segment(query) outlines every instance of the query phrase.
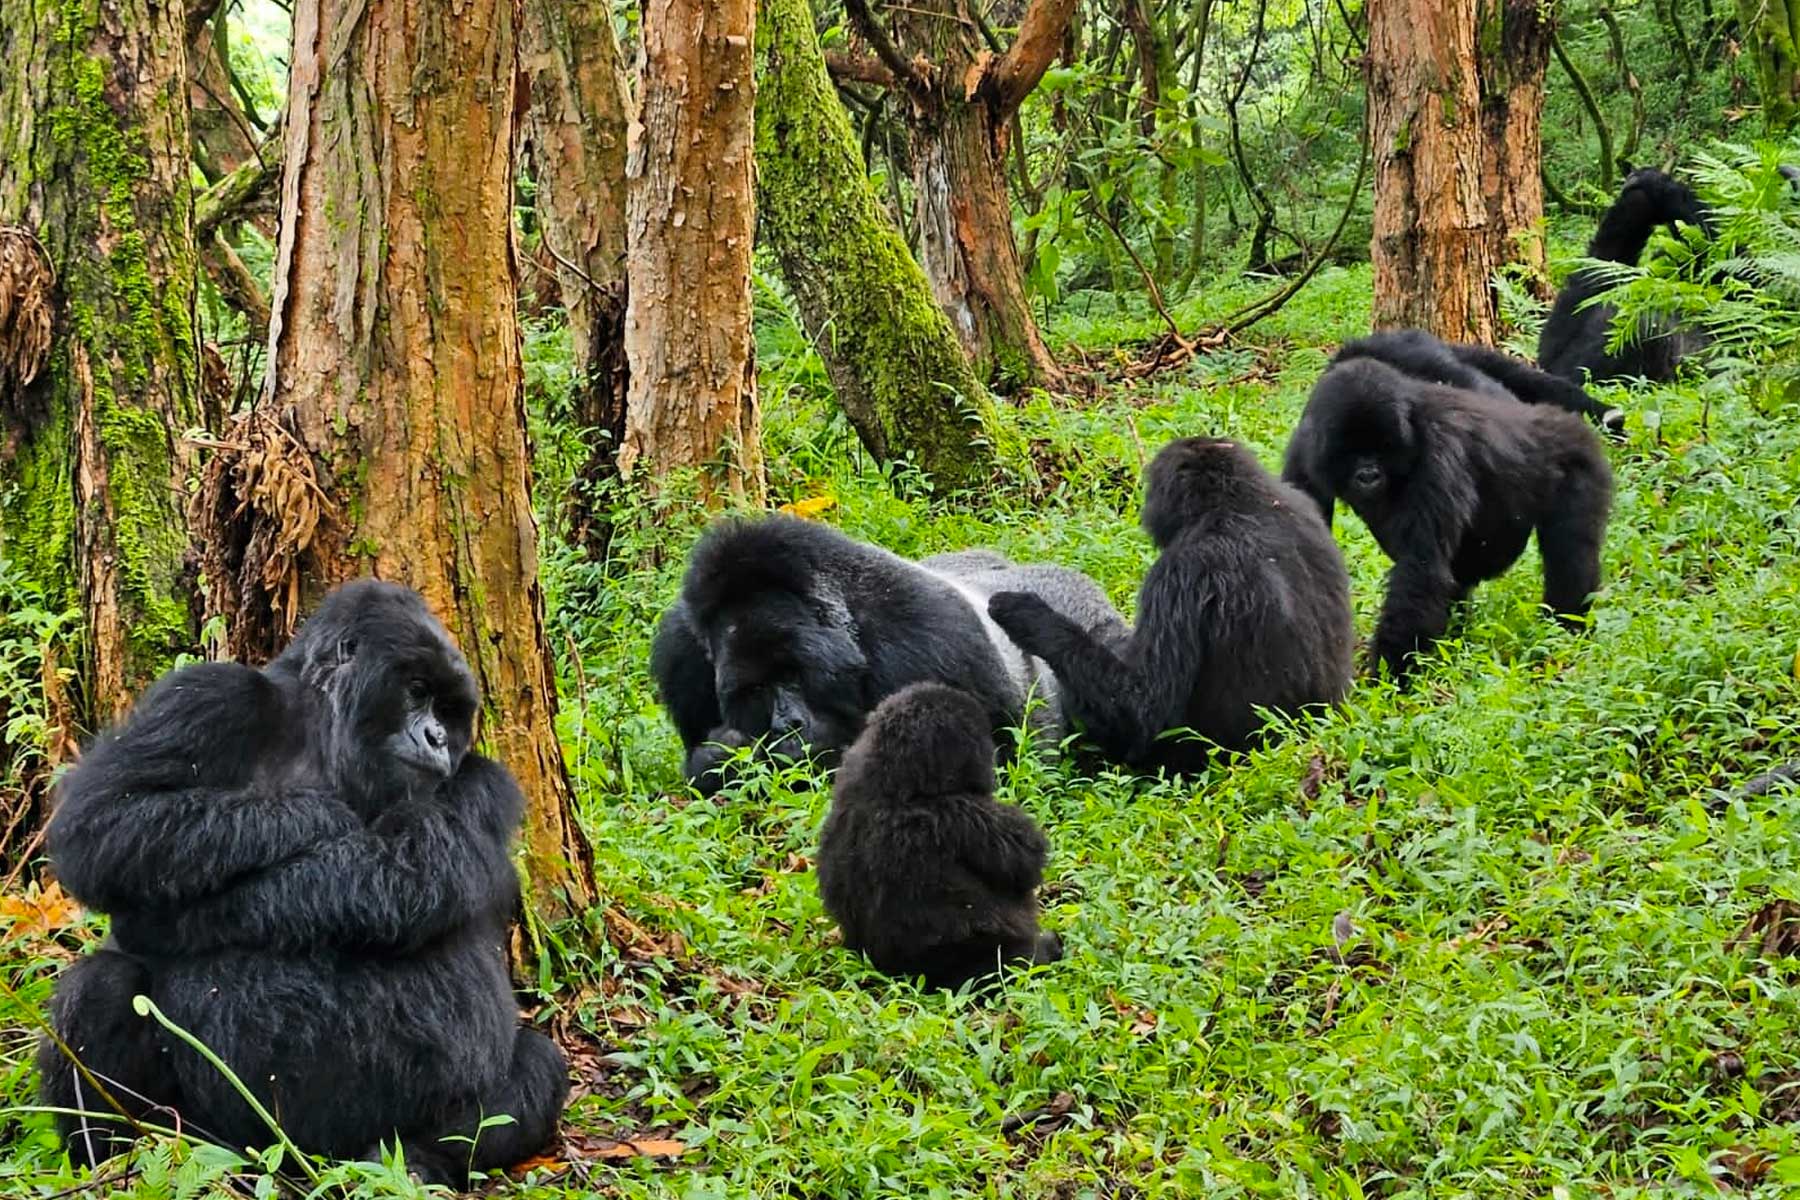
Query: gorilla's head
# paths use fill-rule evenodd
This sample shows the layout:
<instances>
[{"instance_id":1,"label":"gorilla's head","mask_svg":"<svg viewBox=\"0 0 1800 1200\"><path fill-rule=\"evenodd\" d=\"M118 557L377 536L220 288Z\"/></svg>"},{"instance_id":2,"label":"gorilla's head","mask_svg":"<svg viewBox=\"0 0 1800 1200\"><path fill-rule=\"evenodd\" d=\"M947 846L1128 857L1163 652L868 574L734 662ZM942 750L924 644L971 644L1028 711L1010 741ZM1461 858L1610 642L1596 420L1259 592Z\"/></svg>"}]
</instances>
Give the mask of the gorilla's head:
<instances>
[{"instance_id":1,"label":"gorilla's head","mask_svg":"<svg viewBox=\"0 0 1800 1200\"><path fill-rule=\"evenodd\" d=\"M792 536L798 523L784 518L718 526L696 547L684 585L684 595L707 651L724 724L752 739L765 739L765 748L779 758L796 759L807 752L826 757L853 742L872 701L870 670L851 615L839 590L840 572L829 562L813 527L805 538Z\"/></svg>"},{"instance_id":2,"label":"gorilla's head","mask_svg":"<svg viewBox=\"0 0 1800 1200\"><path fill-rule=\"evenodd\" d=\"M839 771L838 787L900 803L939 796L991 795L995 788L995 746L988 716L977 699L962 690L935 683L916 683L888 697L874 710Z\"/></svg>"},{"instance_id":3,"label":"gorilla's head","mask_svg":"<svg viewBox=\"0 0 1800 1200\"><path fill-rule=\"evenodd\" d=\"M1710 234L1713 227L1708 212L1691 188L1674 177L1654 168L1630 169L1611 212L1630 217L1633 224L1648 229L1659 224L1672 225L1677 222L1698 226Z\"/></svg>"},{"instance_id":4,"label":"gorilla's head","mask_svg":"<svg viewBox=\"0 0 1800 1200\"><path fill-rule=\"evenodd\" d=\"M1385 510L1394 492L1414 470L1420 453L1419 438L1412 416L1412 394L1429 386L1407 376L1386 363L1372 359L1355 359L1330 368L1315 385L1304 421L1308 477L1325 487L1328 496L1340 496L1366 518ZM1330 508L1322 502L1328 521Z\"/></svg>"},{"instance_id":5,"label":"gorilla's head","mask_svg":"<svg viewBox=\"0 0 1800 1200\"><path fill-rule=\"evenodd\" d=\"M400 585L363 579L342 586L331 593L272 666L293 671L321 700L318 715L326 769L347 797L378 807L412 790L433 788L454 774L471 747L480 694L467 663L418 594Z\"/></svg>"},{"instance_id":6,"label":"gorilla's head","mask_svg":"<svg viewBox=\"0 0 1800 1200\"><path fill-rule=\"evenodd\" d=\"M1196 436L1174 440L1162 448L1145 470L1146 492L1140 524L1159 548L1167 546L1180 532L1212 513L1237 507L1244 488L1256 486L1261 477L1257 462L1247 449L1228 439Z\"/></svg>"}]
</instances>

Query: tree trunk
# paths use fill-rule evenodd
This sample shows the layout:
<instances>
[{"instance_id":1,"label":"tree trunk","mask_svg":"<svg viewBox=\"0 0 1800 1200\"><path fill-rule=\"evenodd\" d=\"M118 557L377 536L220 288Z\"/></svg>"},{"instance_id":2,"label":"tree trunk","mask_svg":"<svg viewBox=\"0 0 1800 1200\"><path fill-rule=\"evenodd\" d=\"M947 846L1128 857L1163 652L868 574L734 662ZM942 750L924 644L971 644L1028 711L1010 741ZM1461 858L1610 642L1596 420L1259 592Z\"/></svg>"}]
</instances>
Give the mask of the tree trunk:
<instances>
[{"instance_id":1,"label":"tree trunk","mask_svg":"<svg viewBox=\"0 0 1800 1200\"><path fill-rule=\"evenodd\" d=\"M572 415L592 443L568 511L573 537L595 559L604 557L610 538L605 492L617 475L617 457L623 440L627 407L627 374L623 335L626 306L626 155L631 112L628 90L609 5L526 0L522 9L521 69L531 91L521 136L531 158L536 182L536 213L545 245L550 249L573 343L575 386Z\"/></svg>"},{"instance_id":2,"label":"tree trunk","mask_svg":"<svg viewBox=\"0 0 1800 1200\"><path fill-rule=\"evenodd\" d=\"M1452 341L1493 342L1497 309L1488 283L1494 260L1481 179L1484 157L1476 60L1476 0L1370 0L1366 63L1371 140L1377 169L1372 244L1375 328L1419 327Z\"/></svg>"},{"instance_id":3,"label":"tree trunk","mask_svg":"<svg viewBox=\"0 0 1800 1200\"><path fill-rule=\"evenodd\" d=\"M751 278L754 220L753 180L755 0L650 0L643 6L641 112L628 162L629 295L625 336L630 379L626 433L618 465L627 478L647 459L659 487L671 469L696 468L703 502L760 503L763 490L759 414L755 387Z\"/></svg>"},{"instance_id":4,"label":"tree trunk","mask_svg":"<svg viewBox=\"0 0 1800 1200\"><path fill-rule=\"evenodd\" d=\"M1744 39L1755 64L1759 90L1763 104L1765 127L1771 135L1785 133L1800 117L1800 0L1738 0L1739 19Z\"/></svg>"},{"instance_id":5,"label":"tree trunk","mask_svg":"<svg viewBox=\"0 0 1800 1200\"><path fill-rule=\"evenodd\" d=\"M991 439L984 435L985 394L917 263L884 213L864 167L847 114L829 80L807 0L763 0L757 39L759 61L756 156L760 233L777 255L808 332L824 361L840 402L869 452L880 462L911 459L941 490L977 486L991 478L995 463Z\"/></svg>"},{"instance_id":6,"label":"tree trunk","mask_svg":"<svg viewBox=\"0 0 1800 1200\"><path fill-rule=\"evenodd\" d=\"M980 378L1003 390L1056 384L1060 377L1032 316L1013 228L1004 164L1011 119L1052 62L1075 6L1074 0L1033 0L1021 20L1019 35L1003 56L983 47L961 0L917 0L894 8L894 27L905 60L890 64L908 88L921 264Z\"/></svg>"},{"instance_id":7,"label":"tree trunk","mask_svg":"<svg viewBox=\"0 0 1800 1200\"><path fill-rule=\"evenodd\" d=\"M1544 250L1541 124L1545 77L1553 31L1553 12L1539 0L1481 0L1479 58L1484 166L1482 176L1492 263L1522 265L1529 281L1541 290L1548 287Z\"/></svg>"},{"instance_id":8,"label":"tree trunk","mask_svg":"<svg viewBox=\"0 0 1800 1200\"><path fill-rule=\"evenodd\" d=\"M1171 137L1165 100L1176 88L1176 67L1168 30L1157 25L1157 17L1150 0L1125 0L1122 18L1133 38L1139 81L1139 129L1145 148L1159 150L1162 156L1157 163L1157 205L1149 220L1155 279L1160 287L1167 288L1174 279L1175 262L1176 170L1166 157Z\"/></svg>"},{"instance_id":9,"label":"tree trunk","mask_svg":"<svg viewBox=\"0 0 1800 1200\"><path fill-rule=\"evenodd\" d=\"M591 852L576 824L555 725L557 692L544 630L515 307L516 275L510 237L515 104L515 8L502 0L466 0L454 20L416 0L301 0L297 3L265 410L283 414L321 475L328 510L304 560L302 590L310 600L342 580L369 573L419 589L467 656L484 693L483 744L516 775L528 800L524 854L527 911L553 918L593 902Z\"/></svg>"},{"instance_id":10,"label":"tree trunk","mask_svg":"<svg viewBox=\"0 0 1800 1200\"><path fill-rule=\"evenodd\" d=\"M133 696L194 641L182 505L187 459L177 435L197 424L199 379L195 301L197 258L194 244L182 9L135 0L78 0L46 6L33 0L0 0L0 60L8 64L0 88L0 223L16 222L36 234L55 277L56 301L49 363L30 387L7 386L8 367L0 363L0 553L60 607L81 607L87 622L86 715L100 721L119 715Z\"/></svg>"},{"instance_id":11,"label":"tree trunk","mask_svg":"<svg viewBox=\"0 0 1800 1200\"><path fill-rule=\"evenodd\" d=\"M210 0L211 12L190 14L188 21L187 59L190 126L194 159L209 180L218 180L255 155L259 139L234 89L225 56L228 52L228 5Z\"/></svg>"}]
</instances>

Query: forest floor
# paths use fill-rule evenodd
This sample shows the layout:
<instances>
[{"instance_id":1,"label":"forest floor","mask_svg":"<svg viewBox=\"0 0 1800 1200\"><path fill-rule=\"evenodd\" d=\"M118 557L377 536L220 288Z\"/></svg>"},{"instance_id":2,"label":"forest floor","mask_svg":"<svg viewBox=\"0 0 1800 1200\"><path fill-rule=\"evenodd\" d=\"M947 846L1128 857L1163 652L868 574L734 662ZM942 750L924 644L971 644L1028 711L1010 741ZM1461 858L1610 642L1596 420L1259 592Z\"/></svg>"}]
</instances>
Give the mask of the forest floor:
<instances>
[{"instance_id":1,"label":"forest floor","mask_svg":"<svg viewBox=\"0 0 1800 1200\"><path fill-rule=\"evenodd\" d=\"M713 803L680 794L676 750L644 673L648 635L698 527L670 513L658 529L664 560L597 587L571 555L546 555L555 637L580 654L562 718L609 914L558 935L567 977L542 1015L565 1032L579 1080L562 1153L492 1190L517 1197L1667 1196L1800 1187L1800 788L1734 800L1733 783L1800 754L1800 403L1681 387L1619 396L1633 415L1628 441L1610 446L1618 492L1591 632L1575 636L1539 615L1536 558L1476 592L1463 620L1409 692L1364 681L1334 715L1298 723L1278 745L1195 778L1146 781L1092 768L1039 744L1004 773L1002 793L1042 822L1054 846L1043 901L1068 957L981 1002L880 979L837 945L809 867L829 792L794 774L757 777ZM820 404L817 363L780 357L764 376L775 500L832 499L822 519L909 556L976 544L1089 571L1127 613L1153 550L1135 525L1137 468L1168 437L1207 431L1243 439L1272 467L1332 345L1367 328L1367 268L1328 272L1241 345L1132 386L1114 380L1083 400L1034 400L1016 412L1045 482L952 507L894 494ZM54 913L0 933L0 966L19 1006L41 1004L53 969L99 927ZM77 1182L57 1168L42 1117L12 1115L0 1129L0 1195L47 1197ZM1104 368L1121 339L1155 332L1102 299L1065 303L1052 329ZM160 1152L140 1156L139 1174L87 1193L182 1198L220 1175L217 1163ZM1359 522L1339 514L1361 632L1372 625L1386 563ZM30 1029L0 1008L0 1078L15 1104L28 1104ZM363 1195L404 1193L392 1171L358 1176Z\"/></svg>"}]
</instances>

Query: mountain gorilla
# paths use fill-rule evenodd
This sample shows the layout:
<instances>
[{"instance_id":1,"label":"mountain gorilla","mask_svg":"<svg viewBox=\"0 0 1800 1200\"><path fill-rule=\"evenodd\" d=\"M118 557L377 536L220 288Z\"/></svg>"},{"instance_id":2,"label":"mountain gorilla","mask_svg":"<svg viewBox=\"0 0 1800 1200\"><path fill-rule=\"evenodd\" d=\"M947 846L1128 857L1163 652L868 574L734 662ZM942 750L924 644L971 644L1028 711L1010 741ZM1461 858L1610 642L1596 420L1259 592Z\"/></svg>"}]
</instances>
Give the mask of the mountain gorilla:
<instances>
[{"instance_id":1,"label":"mountain gorilla","mask_svg":"<svg viewBox=\"0 0 1800 1200\"><path fill-rule=\"evenodd\" d=\"M1544 603L1563 619L1584 614L1600 579L1599 555L1611 501L1611 472L1593 430L1570 413L1482 393L1423 382L1373 358L1357 358L1332 367L1318 381L1287 449L1283 478L1312 497L1329 523L1339 496L1361 517L1393 563L1385 601L1369 650L1398 679L1403 678L1416 651L1444 635L1452 608L1477 583L1500 575L1518 558L1535 528L1544 571Z\"/></svg>"},{"instance_id":2,"label":"mountain gorilla","mask_svg":"<svg viewBox=\"0 0 1800 1200\"><path fill-rule=\"evenodd\" d=\"M1421 329L1384 331L1345 342L1330 362L1334 365L1357 358L1376 358L1409 375L1433 383L1515 399L1528 404L1552 406L1582 415L1598 426L1614 433L1623 428L1623 411L1599 404L1576 382L1542 371L1511 355L1484 346L1446 342Z\"/></svg>"},{"instance_id":3,"label":"mountain gorilla","mask_svg":"<svg viewBox=\"0 0 1800 1200\"><path fill-rule=\"evenodd\" d=\"M1346 571L1338 548L1306 496L1272 478L1249 451L1228 440L1194 437L1166 445L1149 466L1142 524L1161 552L1140 589L1135 629L1128 639L1098 639L1031 594L1004 591L989 600L989 613L1025 650L1046 660L1060 681L1063 706L1105 756L1127 765L1188 771L1203 767L1213 746L1235 751L1255 742L1263 725L1262 709L1290 712L1338 701L1349 687L1355 641ZM1163 735L1185 729L1204 740Z\"/></svg>"},{"instance_id":4,"label":"mountain gorilla","mask_svg":"<svg viewBox=\"0 0 1800 1200\"><path fill-rule=\"evenodd\" d=\"M1041 729L1053 734L1062 727L1056 680L1041 663L1031 660L986 618L986 600L995 590L1029 590L1088 630L1123 636L1124 623L1092 580L1073 570L1045 565L1015 565L993 551L970 550L913 562L819 524L785 516L721 524L704 535L691 555L679 599L666 611L654 639L650 669L686 751L685 775L702 792L717 791L731 749L761 742L765 753L790 760L809 750L826 759L852 742L879 701L911 683L935 680L976 696L994 733L1017 725L1031 696L1046 701L1032 714Z\"/></svg>"},{"instance_id":5,"label":"mountain gorilla","mask_svg":"<svg viewBox=\"0 0 1800 1200\"><path fill-rule=\"evenodd\" d=\"M1700 348L1700 337L1687 329L1639 329L1637 339L1614 356L1604 349L1618 308L1607 303L1581 308L1591 298L1607 289L1606 281L1592 268L1574 271L1565 282L1540 333L1536 357L1543 370L1579 384L1585 371L1593 382L1639 377L1658 382L1672 378L1680 359ZM1631 170L1618 196L1602 218L1586 253L1589 258L1636 266L1653 230L1659 225L1691 224L1711 232L1711 223L1703 205L1689 186L1656 169Z\"/></svg>"},{"instance_id":6,"label":"mountain gorilla","mask_svg":"<svg viewBox=\"0 0 1800 1200\"><path fill-rule=\"evenodd\" d=\"M994 753L985 706L967 694L939 684L911 685L881 702L846 755L836 777L832 808L822 828L817 864L819 888L826 909L840 925L847 948L861 952L885 974L922 976L927 986L953 989L970 980L995 974L1003 963L1045 964L1060 960L1063 946L1055 934L1039 932L1036 895L1048 849L1043 833L1022 809L995 801Z\"/></svg>"},{"instance_id":7,"label":"mountain gorilla","mask_svg":"<svg viewBox=\"0 0 1800 1200\"><path fill-rule=\"evenodd\" d=\"M449 1182L530 1156L551 1141L568 1085L563 1057L551 1040L520 1026L502 949L518 886L508 847L524 812L520 790L504 768L470 750L479 697L468 665L415 592L365 580L334 591L285 652L262 671L227 663L188 666L162 678L65 778L47 837L58 878L74 897L114 918L109 943L65 971L51 1005L53 1028L130 1120L172 1123L227 1146L268 1145L272 1133L212 1066L131 1007L142 993L228 1063L303 1151L335 1158L374 1156L382 1139L401 1143L408 1165L429 1180ZM117 1153L131 1133L49 1038L38 1052L44 1102L97 1116L58 1118L71 1154L90 1163ZM504 1114L514 1122L477 1131L481 1120Z\"/></svg>"}]
</instances>

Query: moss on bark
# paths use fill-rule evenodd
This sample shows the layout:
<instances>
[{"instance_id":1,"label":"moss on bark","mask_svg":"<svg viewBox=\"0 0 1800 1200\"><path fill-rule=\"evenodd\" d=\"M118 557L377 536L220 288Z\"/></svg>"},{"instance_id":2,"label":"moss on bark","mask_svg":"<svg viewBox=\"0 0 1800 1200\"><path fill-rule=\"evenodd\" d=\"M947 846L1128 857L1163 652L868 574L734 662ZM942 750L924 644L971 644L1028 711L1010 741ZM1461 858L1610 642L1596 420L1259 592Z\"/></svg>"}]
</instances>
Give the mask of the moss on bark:
<instances>
[{"instance_id":1,"label":"moss on bark","mask_svg":"<svg viewBox=\"0 0 1800 1200\"><path fill-rule=\"evenodd\" d=\"M90 696L98 717L117 710L193 639L183 567L186 547L178 434L199 421L194 295L197 259L193 240L182 12L142 0L0 0L0 58L9 63L9 80L0 86L0 108L19 115L0 129L0 217L28 226L41 239L57 274L60 305L51 364L29 397L0 398L9 450L0 452L0 549L56 602L81 606L88 622Z\"/></svg>"},{"instance_id":2,"label":"moss on bark","mask_svg":"<svg viewBox=\"0 0 1800 1200\"><path fill-rule=\"evenodd\" d=\"M996 465L993 408L918 264L882 210L862 164L849 120L830 82L806 0L763 0L759 7L757 129L759 232L776 253L810 335L819 349L841 403L869 451L880 461L911 460L942 490L979 485L991 477Z\"/></svg>"}]
</instances>

